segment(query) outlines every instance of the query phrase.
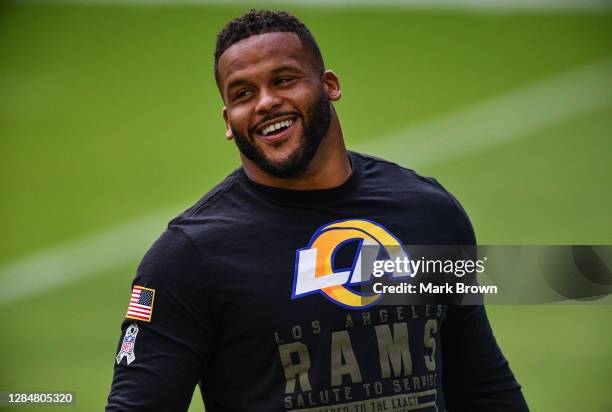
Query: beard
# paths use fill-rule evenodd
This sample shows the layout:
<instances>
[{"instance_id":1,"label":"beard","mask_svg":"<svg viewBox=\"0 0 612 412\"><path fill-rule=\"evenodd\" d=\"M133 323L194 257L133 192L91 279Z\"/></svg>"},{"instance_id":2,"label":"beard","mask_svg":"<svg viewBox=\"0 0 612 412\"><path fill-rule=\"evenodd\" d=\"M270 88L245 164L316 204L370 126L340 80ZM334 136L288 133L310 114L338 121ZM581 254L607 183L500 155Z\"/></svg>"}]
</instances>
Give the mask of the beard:
<instances>
[{"instance_id":1,"label":"beard","mask_svg":"<svg viewBox=\"0 0 612 412\"><path fill-rule=\"evenodd\" d=\"M299 138L299 143L297 148L285 159L281 161L275 161L268 159L262 150L255 144L254 140L236 132L233 128L231 129L237 146L241 153L269 175L279 178L294 178L302 176L317 152L321 142L325 136L329 128L331 121L331 111L329 99L322 88L317 99L309 108L307 114L308 122L302 116L303 126L303 131Z\"/></svg>"}]
</instances>

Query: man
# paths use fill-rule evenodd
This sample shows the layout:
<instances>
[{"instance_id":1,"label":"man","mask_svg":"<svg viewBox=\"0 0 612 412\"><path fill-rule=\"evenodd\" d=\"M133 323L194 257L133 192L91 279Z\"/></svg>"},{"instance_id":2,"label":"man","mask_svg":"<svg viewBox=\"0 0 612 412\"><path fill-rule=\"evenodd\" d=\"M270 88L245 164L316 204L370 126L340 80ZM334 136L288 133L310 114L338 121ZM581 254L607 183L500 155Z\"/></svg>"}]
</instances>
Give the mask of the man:
<instances>
[{"instance_id":1,"label":"man","mask_svg":"<svg viewBox=\"0 0 612 412\"><path fill-rule=\"evenodd\" d=\"M380 296L360 293L355 286L362 245L476 244L470 222L458 202L436 182L394 164L345 150L340 122L332 103L342 97L337 76L325 68L319 48L308 29L296 18L284 12L253 11L231 21L218 35L215 56L215 77L224 102L223 117L227 128L226 137L238 145L242 165L186 212L174 219L140 263L123 329L107 411L186 411L196 384L200 384L207 411L273 411L296 410L329 411L523 411L527 409L519 387L494 339L482 306L375 306Z\"/></svg>"}]
</instances>

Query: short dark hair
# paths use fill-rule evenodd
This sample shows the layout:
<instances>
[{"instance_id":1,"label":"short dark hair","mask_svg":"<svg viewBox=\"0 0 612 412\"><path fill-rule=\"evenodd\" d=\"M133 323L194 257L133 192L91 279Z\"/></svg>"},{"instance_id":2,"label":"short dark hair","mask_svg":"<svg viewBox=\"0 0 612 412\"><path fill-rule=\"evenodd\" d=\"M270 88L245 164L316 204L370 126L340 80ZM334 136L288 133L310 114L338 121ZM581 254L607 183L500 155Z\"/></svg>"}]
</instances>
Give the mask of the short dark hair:
<instances>
[{"instance_id":1,"label":"short dark hair","mask_svg":"<svg viewBox=\"0 0 612 412\"><path fill-rule=\"evenodd\" d=\"M318 69L323 73L324 67L324 62L319 48L312 34L306 26L296 17L287 12L283 11L261 10L252 9L243 15L230 20L222 30L217 34L214 65L215 80L220 87L219 80L218 63L221 56L229 47L238 42L251 36L261 34L275 32L292 32L297 34L306 51L311 54Z\"/></svg>"}]
</instances>

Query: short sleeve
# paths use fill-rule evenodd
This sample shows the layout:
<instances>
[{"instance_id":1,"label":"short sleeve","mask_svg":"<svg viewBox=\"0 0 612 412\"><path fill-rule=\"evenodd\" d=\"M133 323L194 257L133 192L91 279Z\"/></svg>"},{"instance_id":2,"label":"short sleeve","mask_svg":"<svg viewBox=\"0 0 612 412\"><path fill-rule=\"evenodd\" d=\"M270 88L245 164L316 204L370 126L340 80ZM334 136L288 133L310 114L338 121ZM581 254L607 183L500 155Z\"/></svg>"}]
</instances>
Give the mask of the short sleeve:
<instances>
[{"instance_id":1,"label":"short sleeve","mask_svg":"<svg viewBox=\"0 0 612 412\"><path fill-rule=\"evenodd\" d=\"M211 347L216 336L210 286L207 280L206 268L196 247L183 231L177 226L170 226L146 254L138 268L132 287L145 288L151 295L150 320L130 315L122 322L122 333L117 350L118 356L115 363L113 380L106 411L186 411L196 385L206 369ZM123 350L128 353L132 351L133 359L128 363L128 356L121 356ZM137 329L135 339L126 339L126 333L133 335ZM147 314L149 301L143 302ZM126 292L126 307L129 296Z\"/></svg>"}]
</instances>

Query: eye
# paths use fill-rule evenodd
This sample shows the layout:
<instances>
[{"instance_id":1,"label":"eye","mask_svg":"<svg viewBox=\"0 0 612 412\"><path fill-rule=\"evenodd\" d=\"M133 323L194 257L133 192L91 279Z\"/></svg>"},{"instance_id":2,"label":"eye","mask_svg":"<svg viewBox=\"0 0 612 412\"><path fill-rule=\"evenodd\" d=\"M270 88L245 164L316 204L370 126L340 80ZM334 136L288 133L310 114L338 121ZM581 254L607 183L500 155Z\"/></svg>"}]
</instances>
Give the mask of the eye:
<instances>
[{"instance_id":1,"label":"eye","mask_svg":"<svg viewBox=\"0 0 612 412\"><path fill-rule=\"evenodd\" d=\"M279 78L274 82L278 85L284 85L290 83L297 78L293 77L282 77L280 78Z\"/></svg>"},{"instance_id":2,"label":"eye","mask_svg":"<svg viewBox=\"0 0 612 412\"><path fill-rule=\"evenodd\" d=\"M236 93L234 98L237 99L241 99L250 96L253 92L252 90L248 89L242 89L237 92Z\"/></svg>"}]
</instances>

